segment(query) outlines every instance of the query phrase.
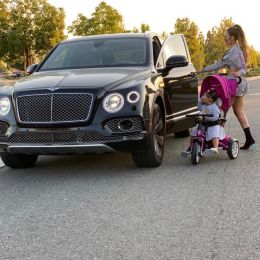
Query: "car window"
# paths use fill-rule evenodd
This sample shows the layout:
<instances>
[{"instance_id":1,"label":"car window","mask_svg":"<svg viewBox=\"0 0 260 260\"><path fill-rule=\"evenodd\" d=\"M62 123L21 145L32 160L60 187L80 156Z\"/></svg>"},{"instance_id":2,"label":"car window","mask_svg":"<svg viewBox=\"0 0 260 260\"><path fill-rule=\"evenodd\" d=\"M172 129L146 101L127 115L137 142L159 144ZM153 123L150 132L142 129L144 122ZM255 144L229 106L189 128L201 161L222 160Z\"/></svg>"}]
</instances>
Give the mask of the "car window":
<instances>
[{"instance_id":1,"label":"car window","mask_svg":"<svg viewBox=\"0 0 260 260\"><path fill-rule=\"evenodd\" d=\"M123 39L119 38L117 39L94 39L63 43L58 46L48 58L41 67L39 71L46 70L74 68L106 67L121 66L143 66L147 64L147 42L145 38L125 38Z\"/></svg>"},{"instance_id":2,"label":"car window","mask_svg":"<svg viewBox=\"0 0 260 260\"><path fill-rule=\"evenodd\" d=\"M160 56L162 55L165 62L170 56L175 55L182 55L188 58L188 56L185 43L183 38L182 35L173 35L166 40L162 48L162 51ZM157 65L158 69L160 67L158 63Z\"/></svg>"}]
</instances>

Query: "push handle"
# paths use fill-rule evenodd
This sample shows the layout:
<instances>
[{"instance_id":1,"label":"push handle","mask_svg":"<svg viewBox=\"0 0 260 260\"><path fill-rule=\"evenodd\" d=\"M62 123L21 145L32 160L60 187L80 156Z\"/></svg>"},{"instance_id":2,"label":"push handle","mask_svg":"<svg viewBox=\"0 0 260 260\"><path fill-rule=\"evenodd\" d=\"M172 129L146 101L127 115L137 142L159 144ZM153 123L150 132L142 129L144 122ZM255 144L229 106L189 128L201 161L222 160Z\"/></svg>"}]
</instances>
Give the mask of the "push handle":
<instances>
[{"instance_id":1,"label":"push handle","mask_svg":"<svg viewBox=\"0 0 260 260\"><path fill-rule=\"evenodd\" d=\"M196 117L200 116L205 117L214 117L214 114L189 114L185 116L188 117Z\"/></svg>"}]
</instances>

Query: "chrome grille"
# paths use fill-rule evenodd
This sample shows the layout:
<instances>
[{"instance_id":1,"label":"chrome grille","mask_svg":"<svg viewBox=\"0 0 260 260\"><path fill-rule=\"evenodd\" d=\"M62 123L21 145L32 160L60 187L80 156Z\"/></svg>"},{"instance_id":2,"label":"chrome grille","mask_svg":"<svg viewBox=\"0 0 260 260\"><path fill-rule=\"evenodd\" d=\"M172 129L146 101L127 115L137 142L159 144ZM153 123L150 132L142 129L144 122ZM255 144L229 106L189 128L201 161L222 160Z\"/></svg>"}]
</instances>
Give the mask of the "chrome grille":
<instances>
[{"instance_id":1,"label":"chrome grille","mask_svg":"<svg viewBox=\"0 0 260 260\"><path fill-rule=\"evenodd\" d=\"M17 110L20 122L25 123L32 123L47 124L67 122L71 122L86 121L89 117L93 99L93 95L89 94L81 93L61 93L53 93L51 94L45 94L29 95L21 96L17 97Z\"/></svg>"},{"instance_id":2,"label":"chrome grille","mask_svg":"<svg viewBox=\"0 0 260 260\"><path fill-rule=\"evenodd\" d=\"M105 142L113 141L134 140L138 140L143 138L143 134L138 134L116 135L106 136L101 134L97 132L79 131L70 131L58 132L52 131L54 132L18 132L13 134L9 137L0 136L0 142L10 144L14 143L25 144L41 144L68 143L72 143Z\"/></svg>"},{"instance_id":3,"label":"chrome grille","mask_svg":"<svg viewBox=\"0 0 260 260\"><path fill-rule=\"evenodd\" d=\"M9 124L7 122L1 121L0 122L0 135L5 135L9 127Z\"/></svg>"}]
</instances>

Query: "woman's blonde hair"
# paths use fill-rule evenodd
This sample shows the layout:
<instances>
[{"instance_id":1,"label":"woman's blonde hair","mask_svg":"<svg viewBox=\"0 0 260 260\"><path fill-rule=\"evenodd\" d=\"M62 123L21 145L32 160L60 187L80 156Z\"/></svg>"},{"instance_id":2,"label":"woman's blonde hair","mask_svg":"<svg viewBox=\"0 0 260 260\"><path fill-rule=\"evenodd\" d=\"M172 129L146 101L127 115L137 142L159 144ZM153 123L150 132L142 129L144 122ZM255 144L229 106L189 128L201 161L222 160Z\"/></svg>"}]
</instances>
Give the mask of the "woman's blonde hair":
<instances>
[{"instance_id":1,"label":"woman's blonde hair","mask_svg":"<svg viewBox=\"0 0 260 260\"><path fill-rule=\"evenodd\" d=\"M244 60L245 58L245 63L248 64L249 60L249 50L246 38L243 30L241 26L237 24L235 24L227 29L228 32L231 37L232 35L237 42L238 40L238 43L243 52Z\"/></svg>"}]
</instances>

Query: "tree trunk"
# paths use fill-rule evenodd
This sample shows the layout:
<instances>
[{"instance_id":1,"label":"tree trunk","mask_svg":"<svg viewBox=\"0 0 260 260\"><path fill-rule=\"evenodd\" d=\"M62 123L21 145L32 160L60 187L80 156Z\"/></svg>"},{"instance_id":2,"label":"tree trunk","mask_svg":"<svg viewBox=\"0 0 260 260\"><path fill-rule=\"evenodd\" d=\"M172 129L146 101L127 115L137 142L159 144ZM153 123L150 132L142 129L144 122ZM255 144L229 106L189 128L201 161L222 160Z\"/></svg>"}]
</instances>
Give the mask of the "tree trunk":
<instances>
[{"instance_id":1,"label":"tree trunk","mask_svg":"<svg viewBox=\"0 0 260 260\"><path fill-rule=\"evenodd\" d=\"M26 52L24 50L24 72L26 76L27 67L26 64Z\"/></svg>"}]
</instances>

